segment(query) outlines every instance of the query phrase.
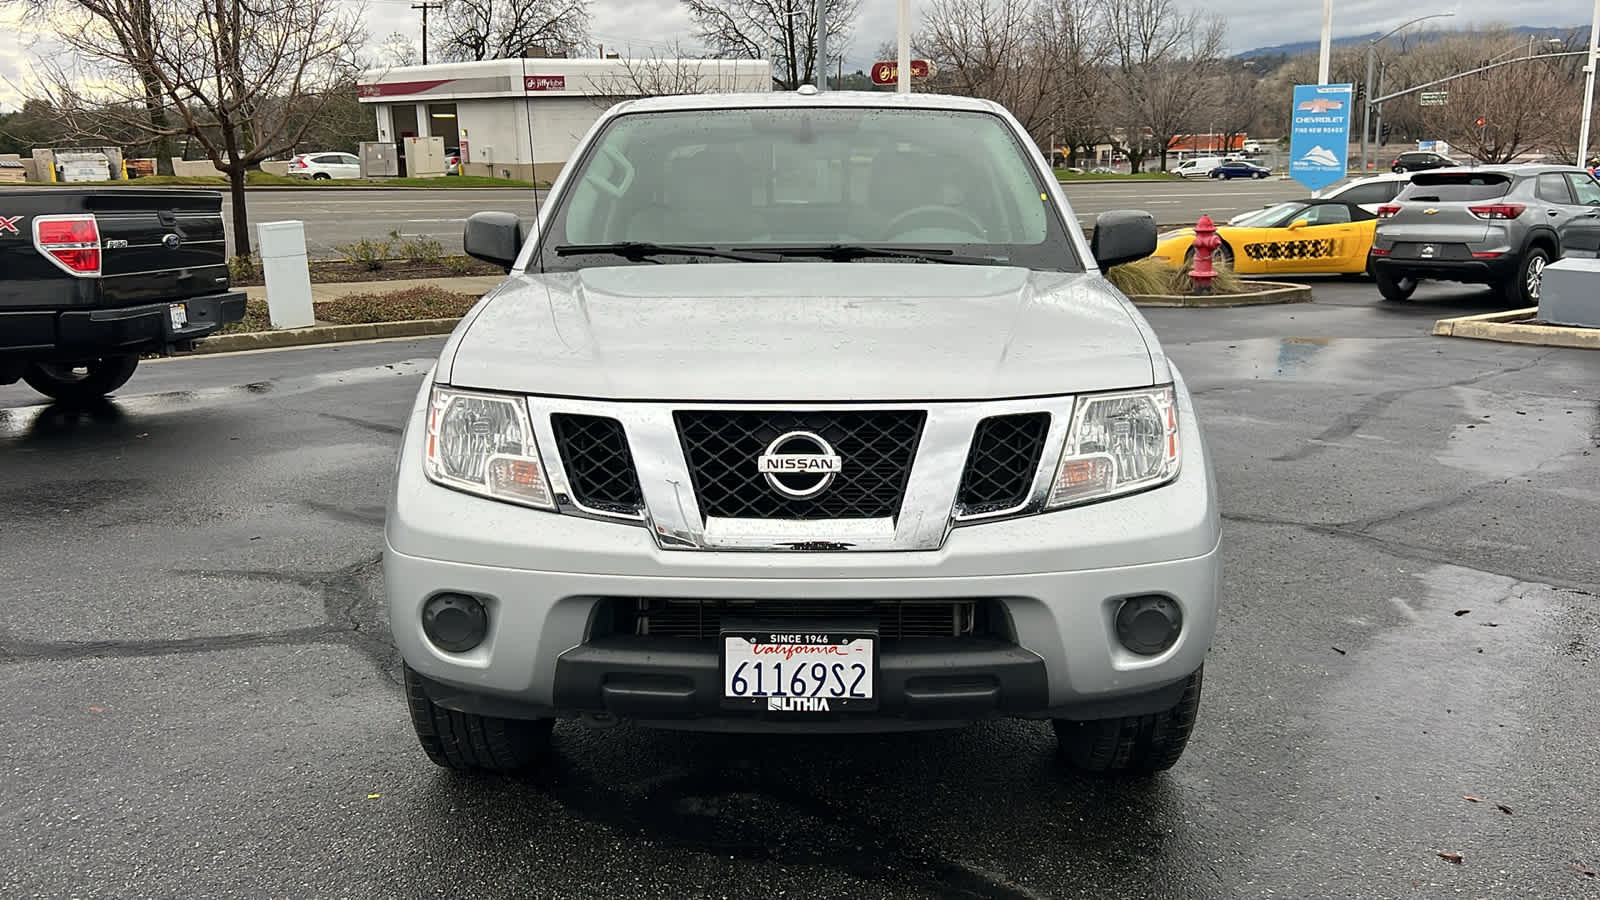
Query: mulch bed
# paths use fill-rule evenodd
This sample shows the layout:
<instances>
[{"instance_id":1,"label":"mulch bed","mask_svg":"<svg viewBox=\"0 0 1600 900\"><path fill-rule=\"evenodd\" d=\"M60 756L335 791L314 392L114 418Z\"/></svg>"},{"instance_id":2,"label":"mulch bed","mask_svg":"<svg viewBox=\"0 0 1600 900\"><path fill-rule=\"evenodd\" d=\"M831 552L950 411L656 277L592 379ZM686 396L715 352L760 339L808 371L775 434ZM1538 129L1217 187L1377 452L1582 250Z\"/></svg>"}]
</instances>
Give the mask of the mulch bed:
<instances>
[{"instance_id":1,"label":"mulch bed","mask_svg":"<svg viewBox=\"0 0 1600 900\"><path fill-rule=\"evenodd\" d=\"M503 275L505 271L499 267L466 257L447 257L440 262L434 263L391 260L376 270L342 260L316 260L309 263L311 282L320 284L365 282L470 276ZM248 277L232 280L233 287L261 286L264 282L258 270Z\"/></svg>"},{"instance_id":2,"label":"mulch bed","mask_svg":"<svg viewBox=\"0 0 1600 900\"><path fill-rule=\"evenodd\" d=\"M388 292L356 294L314 304L314 317L321 324L363 324L409 320L458 318L466 313L479 299L479 295L447 291L430 285ZM271 330L267 302L260 300L249 300L243 320L229 324L218 330L218 335Z\"/></svg>"}]
</instances>

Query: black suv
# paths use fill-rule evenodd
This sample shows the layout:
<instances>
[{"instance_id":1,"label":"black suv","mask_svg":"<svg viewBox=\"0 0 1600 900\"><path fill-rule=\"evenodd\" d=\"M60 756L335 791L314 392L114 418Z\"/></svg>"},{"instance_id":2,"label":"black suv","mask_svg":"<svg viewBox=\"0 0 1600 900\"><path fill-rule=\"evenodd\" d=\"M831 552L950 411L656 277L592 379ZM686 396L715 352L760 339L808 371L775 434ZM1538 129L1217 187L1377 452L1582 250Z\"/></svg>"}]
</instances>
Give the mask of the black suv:
<instances>
[{"instance_id":1,"label":"black suv","mask_svg":"<svg viewBox=\"0 0 1600 900\"><path fill-rule=\"evenodd\" d=\"M1392 163L1392 172L1401 173L1454 166L1459 165L1456 161L1431 151L1409 151L1401 153Z\"/></svg>"}]
</instances>

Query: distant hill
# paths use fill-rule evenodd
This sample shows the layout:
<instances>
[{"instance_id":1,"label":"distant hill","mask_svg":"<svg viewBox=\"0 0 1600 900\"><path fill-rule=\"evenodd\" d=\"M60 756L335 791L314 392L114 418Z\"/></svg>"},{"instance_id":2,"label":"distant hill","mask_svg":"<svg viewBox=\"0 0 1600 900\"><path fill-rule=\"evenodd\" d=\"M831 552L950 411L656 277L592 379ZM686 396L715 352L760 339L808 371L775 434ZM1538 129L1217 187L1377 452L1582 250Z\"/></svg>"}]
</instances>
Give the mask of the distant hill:
<instances>
[{"instance_id":1,"label":"distant hill","mask_svg":"<svg viewBox=\"0 0 1600 900\"><path fill-rule=\"evenodd\" d=\"M1278 56L1291 57L1306 53L1317 53L1320 49L1320 40L1309 40L1257 48L1234 54L1235 59ZM1586 26L1576 25L1569 28L1551 27L1519 26L1511 29L1512 33L1525 37L1563 37L1574 28L1586 32ZM1379 36L1383 33L1377 31L1361 35L1334 37L1331 42L1334 47L1359 46ZM1417 35L1422 41L1434 40L1469 29L1459 29L1454 32L1446 30L1425 29Z\"/></svg>"}]
</instances>

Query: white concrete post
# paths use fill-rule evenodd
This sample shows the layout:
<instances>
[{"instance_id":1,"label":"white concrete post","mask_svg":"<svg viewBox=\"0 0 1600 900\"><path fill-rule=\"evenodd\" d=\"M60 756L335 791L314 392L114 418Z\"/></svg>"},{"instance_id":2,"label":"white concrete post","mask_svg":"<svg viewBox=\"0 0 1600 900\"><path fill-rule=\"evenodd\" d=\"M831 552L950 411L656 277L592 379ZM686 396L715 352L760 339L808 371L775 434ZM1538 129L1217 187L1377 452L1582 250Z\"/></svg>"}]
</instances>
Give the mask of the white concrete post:
<instances>
[{"instance_id":1,"label":"white concrete post","mask_svg":"<svg viewBox=\"0 0 1600 900\"><path fill-rule=\"evenodd\" d=\"M303 223L299 221L282 221L258 224L258 245L261 257L271 326L276 329L309 327L315 324Z\"/></svg>"}]
</instances>

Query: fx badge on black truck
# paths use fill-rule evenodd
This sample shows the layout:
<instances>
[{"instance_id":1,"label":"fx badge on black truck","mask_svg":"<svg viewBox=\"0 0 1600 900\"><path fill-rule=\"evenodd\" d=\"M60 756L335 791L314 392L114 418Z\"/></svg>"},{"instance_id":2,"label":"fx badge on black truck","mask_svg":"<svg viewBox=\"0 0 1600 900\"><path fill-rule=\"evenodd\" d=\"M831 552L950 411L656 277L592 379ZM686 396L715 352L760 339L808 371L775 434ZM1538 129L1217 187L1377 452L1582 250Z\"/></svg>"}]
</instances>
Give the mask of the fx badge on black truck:
<instances>
[{"instance_id":1,"label":"fx badge on black truck","mask_svg":"<svg viewBox=\"0 0 1600 900\"><path fill-rule=\"evenodd\" d=\"M220 192L178 190L84 190L37 188L0 191L0 386L22 380L40 392L61 402L82 402L106 395L129 381L142 355L190 349L193 341L244 317L245 293L230 290Z\"/></svg>"}]
</instances>

